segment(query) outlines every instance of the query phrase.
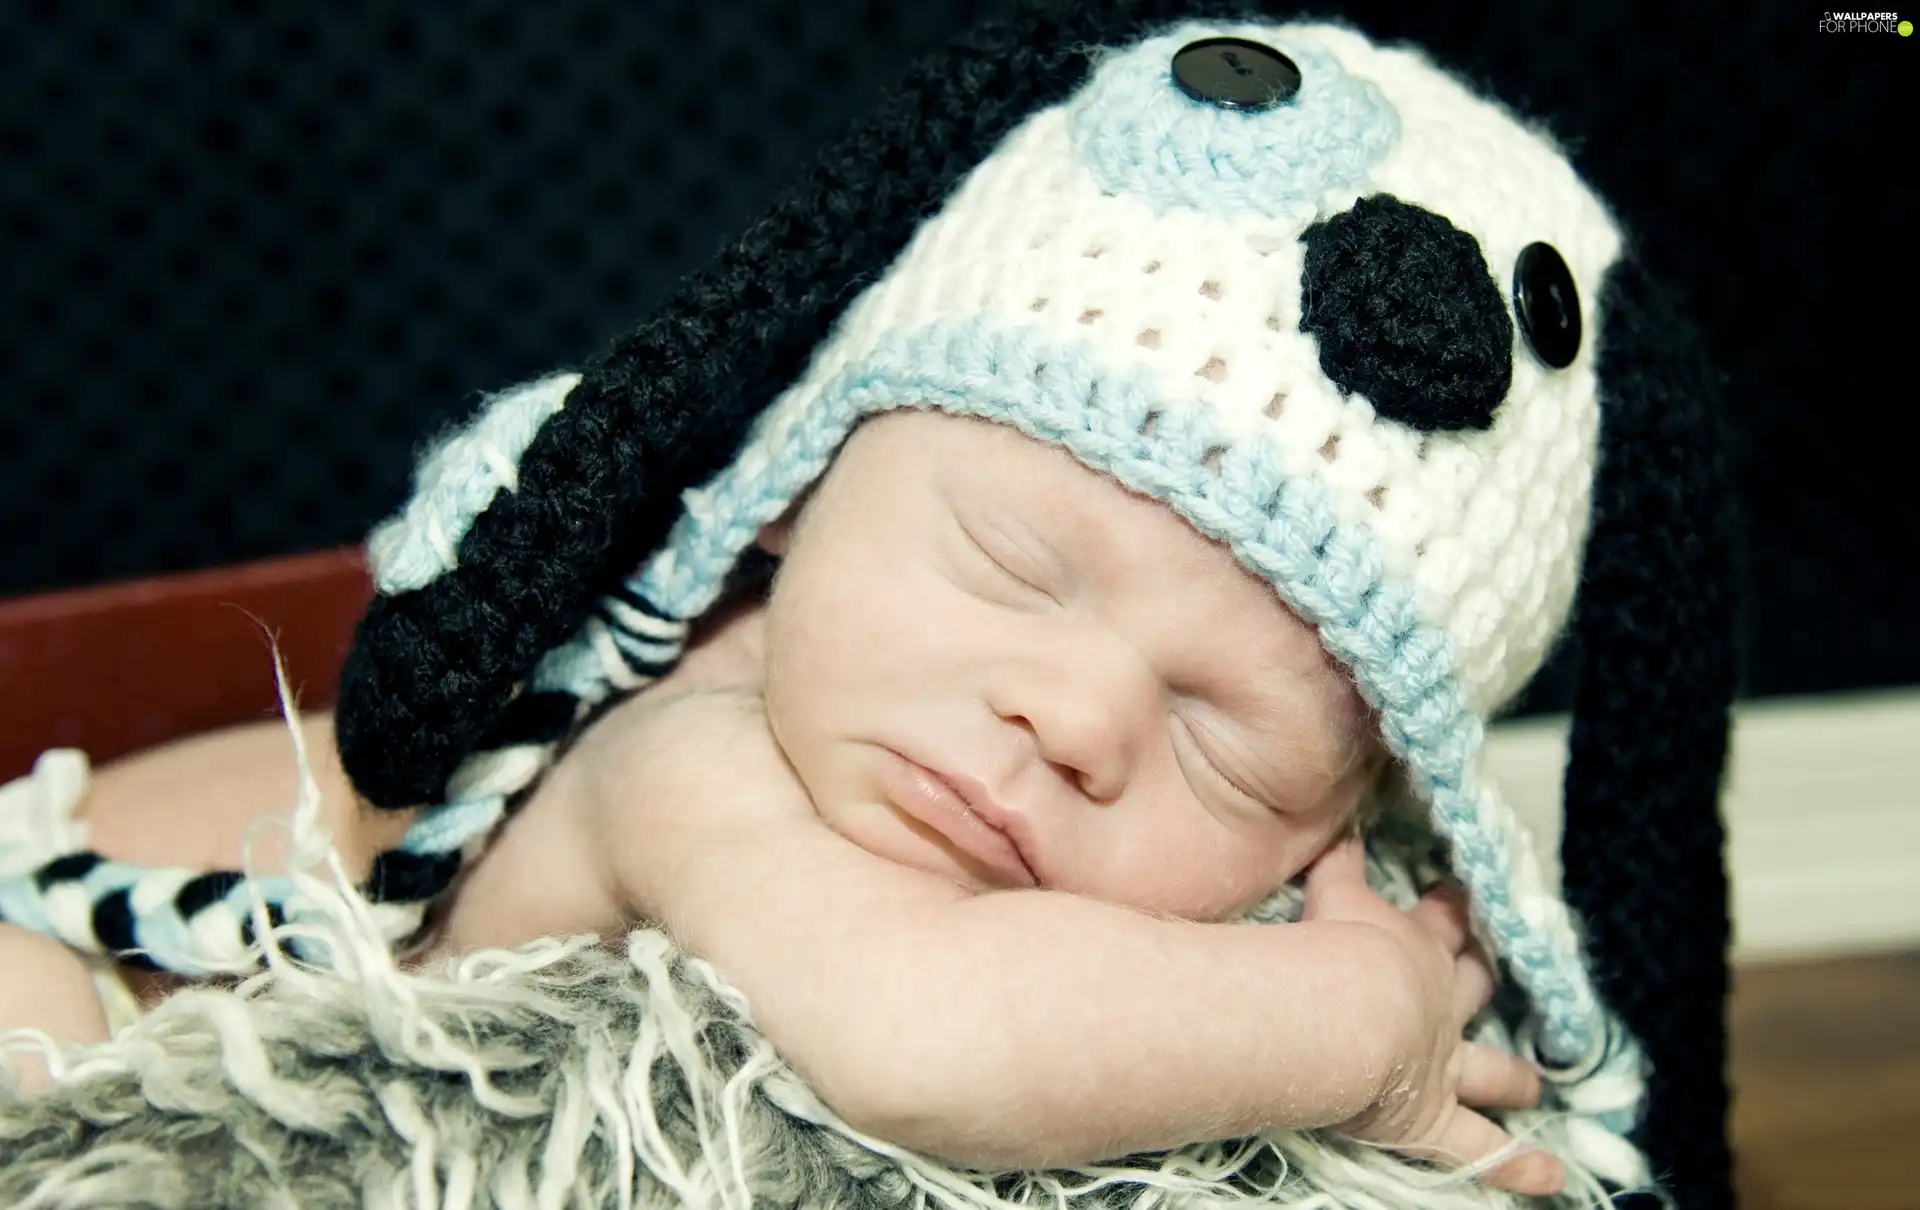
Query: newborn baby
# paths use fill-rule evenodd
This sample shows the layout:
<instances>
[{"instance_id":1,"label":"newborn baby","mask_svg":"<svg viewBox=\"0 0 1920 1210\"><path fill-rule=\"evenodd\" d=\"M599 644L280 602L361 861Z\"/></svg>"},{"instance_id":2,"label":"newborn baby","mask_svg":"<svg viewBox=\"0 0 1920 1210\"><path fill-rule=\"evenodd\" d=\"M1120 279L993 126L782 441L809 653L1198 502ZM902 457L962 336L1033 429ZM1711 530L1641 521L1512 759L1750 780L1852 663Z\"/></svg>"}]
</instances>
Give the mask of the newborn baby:
<instances>
[{"instance_id":1,"label":"newborn baby","mask_svg":"<svg viewBox=\"0 0 1920 1210\"><path fill-rule=\"evenodd\" d=\"M1724 1187L1716 954L1725 934L1714 804L1732 682L1731 556L1710 374L1614 218L1547 131L1404 45L1329 22L1235 22L1070 5L997 27L925 69L652 318L587 363L501 391L423 453L407 501L368 537L375 592L343 668L337 720L315 720L338 837L389 941L419 941L413 961L545 935L660 924L747 993L755 1025L849 1123L958 1164L1060 1166L1267 1130L1322 1126L1413 1154L1477 1161L1509 1141L1478 1109L1534 1105L1541 1088L1529 1065L1461 1039L1501 971L1500 1045L1542 1063L1552 1099L1530 1122L1560 1161L1520 1152L1487 1175L1512 1189ZM256 910L298 915L298 887L233 872L246 820L293 797L282 734L270 725L187 742L104 771L84 807L95 833L0 855L0 918L101 954L195 975L243 960ZM1568 894L1549 876L1486 758L1486 733L1567 638L1579 670L1565 787ZM51 988L89 996L80 962L37 938L5 934L15 1019L49 1020ZM1385 799L1414 836L1368 831L1373 872L1409 889L1436 863L1460 883L1397 909L1370 891L1355 833ZM1346 1147L1307 1198L1404 1177L1379 1150ZM1302 921L1246 928L1235 916L1304 873ZM0 799L71 803L82 780L72 764ZM754 540L781 560L769 601L738 595Z\"/></svg>"},{"instance_id":2,"label":"newborn baby","mask_svg":"<svg viewBox=\"0 0 1920 1210\"><path fill-rule=\"evenodd\" d=\"M1517 1057L1461 1039L1493 986L1456 894L1439 890L1403 914L1368 890L1355 829L1386 766L1362 699L1306 625L1229 553L1169 510L1002 424L908 408L863 422L803 503L759 537L782 560L770 594L713 617L671 676L614 706L578 739L459 881L415 956L419 961L546 936L660 924L729 976L790 1064L854 1127L960 1163L1038 1168L1275 1129L1328 1126L1430 1158L1476 1161L1511 1141L1473 1109L1534 1105L1539 1078ZM284 737L252 727L102 769L84 808L95 849L116 860L217 867L235 864L249 809L238 797L286 764ZM359 807L332 764L323 792L343 854L357 876L408 821ZM91 988L78 957L31 984L4 977L16 1024L41 1024ZM1306 870L1306 918L1298 925L1247 927L1228 922ZM1557 1159L1523 1150L1484 1178L1520 1192L1555 1192L1564 1178ZM0 971L46 952L43 939L6 929Z\"/></svg>"}]
</instances>

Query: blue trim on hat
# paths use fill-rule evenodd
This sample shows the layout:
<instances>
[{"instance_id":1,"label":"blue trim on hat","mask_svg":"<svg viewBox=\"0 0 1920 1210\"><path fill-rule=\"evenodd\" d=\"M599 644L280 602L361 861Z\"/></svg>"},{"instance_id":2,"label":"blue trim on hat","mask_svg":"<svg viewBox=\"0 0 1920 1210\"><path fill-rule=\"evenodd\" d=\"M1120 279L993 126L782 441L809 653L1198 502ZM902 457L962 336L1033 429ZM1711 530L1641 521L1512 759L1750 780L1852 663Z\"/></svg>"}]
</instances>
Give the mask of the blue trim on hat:
<instances>
[{"instance_id":1,"label":"blue trim on hat","mask_svg":"<svg viewBox=\"0 0 1920 1210\"><path fill-rule=\"evenodd\" d=\"M457 851L472 840L490 833L506 814L506 796L494 793L471 799L452 800L423 810L410 826L397 847L402 851L419 855L435 855Z\"/></svg>"},{"instance_id":2,"label":"blue trim on hat","mask_svg":"<svg viewBox=\"0 0 1920 1210\"><path fill-rule=\"evenodd\" d=\"M1075 151L1107 192L1141 196L1157 210L1188 209L1223 217L1310 218L1319 199L1329 190L1360 185L1398 140L1399 116L1375 84L1346 74L1331 54L1295 28L1249 26L1204 26L1196 23L1103 58L1067 111ZM1189 41L1219 34L1245 36L1278 48L1300 68L1301 84L1293 99L1268 110L1229 110L1190 97L1172 80L1171 59Z\"/></svg>"},{"instance_id":3,"label":"blue trim on hat","mask_svg":"<svg viewBox=\"0 0 1920 1210\"><path fill-rule=\"evenodd\" d=\"M1143 371L1112 369L1084 346L1055 344L1031 331L1009 330L984 317L895 333L824 386L803 417L782 431L775 449L763 427L732 466L688 497L688 509L638 578L635 588L670 616L693 619L712 606L729 571L762 525L777 518L824 470L858 419L903 406L924 406L1004 423L1057 446L1135 491L1161 500L1268 580L1353 673L1366 700L1380 711L1383 738L1406 766L1413 790L1432 807L1436 828L1451 842L1454 871L1471 892L1479 918L1542 1014L1541 1051L1550 1061L1573 1065L1605 1045L1607 1023L1577 953L1557 952L1552 939L1529 926L1511 897L1512 857L1474 809L1483 790L1474 773L1485 727L1466 703L1445 632L1421 620L1410 587L1386 577L1373 535L1362 526L1340 524L1326 487L1310 477L1286 477L1271 444L1231 440L1212 411L1196 399L1170 400ZM1150 437L1139 431L1155 410L1162 413ZM1224 449L1215 470L1202 465L1216 446Z\"/></svg>"}]
</instances>

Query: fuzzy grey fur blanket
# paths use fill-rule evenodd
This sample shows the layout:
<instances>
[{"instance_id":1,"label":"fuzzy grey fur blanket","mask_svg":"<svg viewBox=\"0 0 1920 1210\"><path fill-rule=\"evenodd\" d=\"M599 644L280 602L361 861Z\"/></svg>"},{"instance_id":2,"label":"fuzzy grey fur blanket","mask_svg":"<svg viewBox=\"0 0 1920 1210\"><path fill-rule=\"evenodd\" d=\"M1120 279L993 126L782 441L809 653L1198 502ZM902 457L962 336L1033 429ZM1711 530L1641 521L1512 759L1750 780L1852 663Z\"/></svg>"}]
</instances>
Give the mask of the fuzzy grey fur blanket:
<instances>
[{"instance_id":1,"label":"fuzzy grey fur blanket","mask_svg":"<svg viewBox=\"0 0 1920 1210\"><path fill-rule=\"evenodd\" d=\"M1000 1174L968 1173L854 1133L808 1091L754 1026L748 1004L708 966L649 929L614 947L578 939L473 955L442 971L407 972L383 948L363 900L315 882L316 913L280 936L295 949L321 941L329 961L313 965L268 952L269 970L234 988L198 987L175 995L104 1044L71 1053L57 1088L34 1098L0 1086L0 1206L37 1210L389 1207L637 1208L1126 1207L1475 1207L1517 1205L1514 1200L1350 1141L1310 1132L1206 1145L1071 1171ZM1566 1116L1542 1113L1507 1117L1548 1145ZM1594 1205L1600 1190L1575 1169L1576 1189L1561 1204Z\"/></svg>"}]
</instances>

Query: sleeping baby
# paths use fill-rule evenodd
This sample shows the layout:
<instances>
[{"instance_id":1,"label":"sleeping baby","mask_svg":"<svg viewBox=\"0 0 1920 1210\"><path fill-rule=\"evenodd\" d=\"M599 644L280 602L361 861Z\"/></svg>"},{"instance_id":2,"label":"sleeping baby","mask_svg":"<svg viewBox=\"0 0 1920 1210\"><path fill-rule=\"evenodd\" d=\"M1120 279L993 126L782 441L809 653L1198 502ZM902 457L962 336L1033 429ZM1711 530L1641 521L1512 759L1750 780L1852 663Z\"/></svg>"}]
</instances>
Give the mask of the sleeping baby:
<instances>
[{"instance_id":1,"label":"sleeping baby","mask_svg":"<svg viewBox=\"0 0 1920 1210\"><path fill-rule=\"evenodd\" d=\"M671 675L613 708L586 730L458 883L415 953L418 961L537 938L659 923L730 976L793 1067L854 1127L964 1164L1039 1168L1276 1129L1331 1126L1421 1155L1474 1162L1510 1141L1473 1107L1525 1107L1539 1099L1539 1077L1515 1056L1461 1037L1493 986L1455 894L1440 890L1404 914L1368 890L1354 826L1386 769L1363 702L1308 627L1227 552L1166 509L1003 425L907 408L863 423L796 514L765 527L760 545L781 558L769 593L720 610ZM238 862L245 793L267 789L287 762L260 727L207 736L101 769L84 809L95 851L131 863L225 866ZM16 1026L101 1022L87 966L70 959L27 987L6 978ZM338 773L322 789L342 853L361 874L401 819L357 807ZM1223 926L1302 872L1308 870L1306 919L1275 929ZM1557 1192L1558 1161L1523 1150L1486 1178L1518 1191ZM262 832L252 860L273 862ZM42 941L14 929L11 947Z\"/></svg>"},{"instance_id":2,"label":"sleeping baby","mask_svg":"<svg viewBox=\"0 0 1920 1210\"><path fill-rule=\"evenodd\" d=\"M785 212L755 230L752 258L713 270L737 302L695 322L674 311L581 373L557 373L496 396L422 458L412 499L368 541L377 592L347 667L338 727L312 719L337 844L418 964L549 936L657 926L726 974L791 1067L852 1127L956 1164L997 1170L1079 1164L1210 1140L1317 1127L1450 1166L1490 1160L1479 1179L1524 1194L1572 1188L1565 1158L1621 1187L1653 1179L1629 1139L1647 1087L1636 1044L1596 992L1576 925L1483 762L1485 724L1522 691L1570 623L1601 463L1596 301L1622 250L1614 221L1550 142L1420 57L1333 25L1192 22L1092 53L1084 79L993 136L991 152L926 205L876 193L874 225L912 210L912 230L866 273L819 249L820 288L775 273L844 214ZM27 878L0 882L0 918L178 968L247 912L233 869L248 820L286 798L284 739L265 726L201 738L102 770L83 805L92 852L49 849ZM0 970L46 972L6 981L11 1021L104 1020L81 960L12 929ZM1417 820L1455 878L1391 904L1368 881L1377 820ZM1544 1073L1570 1125L1553 1156L1515 1142L1493 1116L1541 1103ZM1466 1036L1493 996L1497 976L1519 994L1514 1052ZM1305 894L1297 921L1248 926L1294 890ZM775 567L770 587L739 589L757 556Z\"/></svg>"}]
</instances>

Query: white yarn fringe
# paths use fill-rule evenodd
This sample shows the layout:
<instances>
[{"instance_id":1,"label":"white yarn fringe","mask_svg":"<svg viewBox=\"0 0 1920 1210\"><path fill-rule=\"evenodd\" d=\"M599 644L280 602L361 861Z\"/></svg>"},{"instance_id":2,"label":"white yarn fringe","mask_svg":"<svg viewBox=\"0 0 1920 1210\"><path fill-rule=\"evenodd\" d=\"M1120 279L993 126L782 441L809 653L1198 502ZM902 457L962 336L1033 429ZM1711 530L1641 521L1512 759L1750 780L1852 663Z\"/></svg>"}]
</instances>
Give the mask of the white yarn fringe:
<instances>
[{"instance_id":1,"label":"white yarn fringe","mask_svg":"<svg viewBox=\"0 0 1920 1210\"><path fill-rule=\"evenodd\" d=\"M1285 1133L1070 1169L997 1175L959 1170L850 1129L797 1078L753 1025L748 1004L715 970L652 929L629 934L623 953L583 937L473 953L432 972L402 970L384 940L373 908L351 886L318 823L319 795L282 677L282 698L302 776L290 873L302 890L304 911L272 935L293 952L327 958L315 965L264 945L265 970L230 989L206 986L181 991L104 1043L60 1053L38 1039L58 1083L39 1097L20 1094L0 1065L0 1204L31 1210L212 1207L613 1208L620 1210L877 1207L954 1210L1117 1207L1158 1210L1264 1206L1312 1210L1442 1210L1610 1204L1593 1172L1573 1158L1606 1132L1559 1112L1505 1114L1507 1128L1567 1160L1571 1184L1562 1198L1529 1202L1475 1184L1471 1172L1426 1170L1380 1149L1321 1132ZM1412 875L1373 863L1383 892L1411 903ZM1515 1042L1491 1014L1478 1026L1479 1039L1510 1047ZM1290 906L1282 895L1264 909L1282 919ZM255 926L265 939L269 923L257 904ZM8 1031L0 1049L28 1033Z\"/></svg>"},{"instance_id":2,"label":"white yarn fringe","mask_svg":"<svg viewBox=\"0 0 1920 1210\"><path fill-rule=\"evenodd\" d=\"M44 862L85 847L86 828L74 810L88 786L90 767L86 754L74 749L51 749L40 756L29 774L0 786L0 879L28 874Z\"/></svg>"}]
</instances>

